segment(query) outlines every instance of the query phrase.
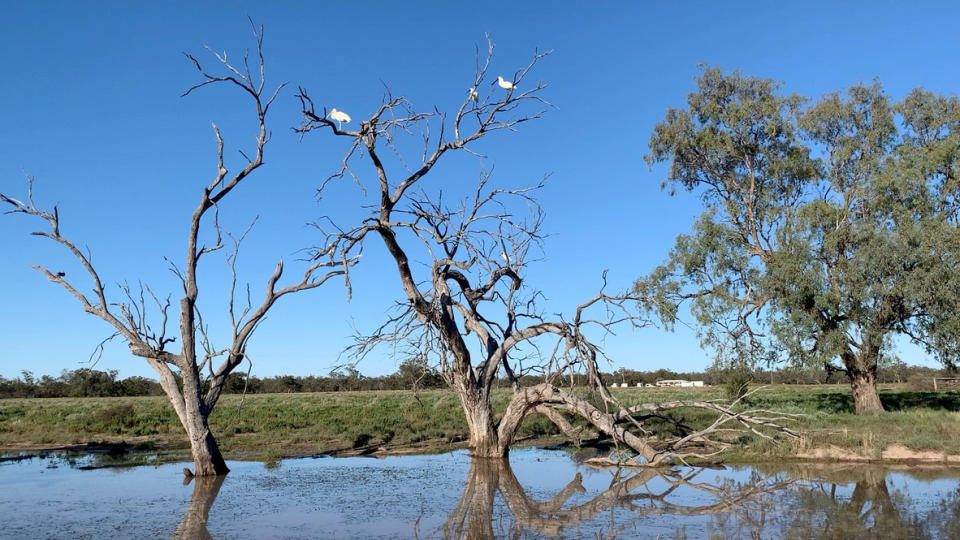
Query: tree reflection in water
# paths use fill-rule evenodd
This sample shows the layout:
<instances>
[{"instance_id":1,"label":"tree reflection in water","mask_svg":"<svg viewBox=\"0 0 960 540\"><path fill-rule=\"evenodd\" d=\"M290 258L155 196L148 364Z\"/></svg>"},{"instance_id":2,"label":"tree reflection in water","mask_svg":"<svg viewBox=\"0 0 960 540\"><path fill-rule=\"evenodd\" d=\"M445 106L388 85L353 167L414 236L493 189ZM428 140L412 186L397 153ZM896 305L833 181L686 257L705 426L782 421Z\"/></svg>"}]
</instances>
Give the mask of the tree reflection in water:
<instances>
[{"instance_id":1,"label":"tree reflection in water","mask_svg":"<svg viewBox=\"0 0 960 540\"><path fill-rule=\"evenodd\" d=\"M927 481L957 481L941 469L924 474L923 469L910 467L908 474L892 473L888 469L863 465L771 465L713 472L703 468L686 467L670 469L610 469L610 480L600 492L592 478L585 486L583 474L573 471L569 482L543 502L527 493L543 493L541 481L524 488L505 459L473 459L462 494L450 514L425 514L431 524L426 534L420 535L419 525L414 525L414 535L435 538L599 537L757 538L822 539L871 538L960 538L960 484L948 491L933 488L940 500L923 497L922 490ZM193 492L185 514L173 533L173 538L211 538L207 525L211 510L225 477L221 477L193 478ZM250 518L270 523L268 515ZM315 524L319 531L328 525L320 521ZM439 508L447 501L436 501ZM223 509L228 514L237 509Z\"/></svg>"},{"instance_id":2,"label":"tree reflection in water","mask_svg":"<svg viewBox=\"0 0 960 540\"><path fill-rule=\"evenodd\" d=\"M211 536L207 529L207 523L210 511L224 481L226 477L225 475L211 476L190 477L184 478L184 486L190 483L192 477L194 485L189 506L183 518L173 533L171 538L194 539L210 539Z\"/></svg>"},{"instance_id":3,"label":"tree reflection in water","mask_svg":"<svg viewBox=\"0 0 960 540\"><path fill-rule=\"evenodd\" d=\"M766 514L766 505L773 504L770 495L788 487L794 481L785 480L778 475L763 477L756 475L747 482L727 480L719 484L696 481L705 468L668 469L654 468L634 470L616 469L606 490L584 502L564 506L578 495L586 493L580 472L576 474L568 484L549 500L542 502L528 496L514 474L508 460L480 458L472 461L466 485L459 502L438 533L445 538L483 538L524 536L526 532L552 537L591 521L607 510L620 510L622 514L615 517L611 514L607 537L614 537L628 530L635 535L641 518L657 515L691 516L722 514L736 512L748 518L754 514ZM494 502L498 491L513 521L509 522L494 518ZM698 502L706 498L710 504L684 504L684 500ZM736 522L750 523L750 519L740 519ZM495 524L501 529L494 532ZM762 529L763 519L758 525Z\"/></svg>"},{"instance_id":4,"label":"tree reflection in water","mask_svg":"<svg viewBox=\"0 0 960 540\"><path fill-rule=\"evenodd\" d=\"M926 512L921 512L906 493L896 490L891 490L885 469L866 466L798 471L797 476L814 477L804 483L806 488L792 491L783 501L781 535L786 538L823 539L868 538L960 538L960 491L956 490L939 502L938 506Z\"/></svg>"}]
</instances>

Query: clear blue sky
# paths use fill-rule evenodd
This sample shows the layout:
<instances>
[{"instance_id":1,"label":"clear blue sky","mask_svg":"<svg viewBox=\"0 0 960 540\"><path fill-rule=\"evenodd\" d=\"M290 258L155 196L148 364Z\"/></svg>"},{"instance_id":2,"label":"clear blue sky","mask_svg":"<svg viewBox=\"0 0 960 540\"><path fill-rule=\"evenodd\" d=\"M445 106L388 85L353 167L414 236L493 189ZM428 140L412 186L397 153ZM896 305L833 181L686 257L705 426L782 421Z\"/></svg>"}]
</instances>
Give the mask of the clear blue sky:
<instances>
[{"instance_id":1,"label":"clear blue sky","mask_svg":"<svg viewBox=\"0 0 960 540\"><path fill-rule=\"evenodd\" d=\"M378 106L383 82L421 107L453 108L460 102L472 76L474 48L488 31L498 47L493 73L510 73L528 60L534 48L555 50L535 74L550 85L545 96L558 106L545 119L483 142L500 183L521 186L553 173L541 199L547 213L546 259L528 275L550 299L548 311L566 310L595 293L601 272L610 268L611 285L620 289L664 259L676 235L687 230L699 208L693 195L670 197L659 189L664 170L648 170L642 160L651 129L669 106L682 106L701 62L784 81L786 90L813 96L879 78L894 98L917 86L948 94L960 89L958 7L948 2L402 2L133 2L37 2L7 3L0 46L4 127L0 140L0 191L23 194L25 173L37 177L36 198L42 204L60 203L63 233L89 248L105 281L147 282L157 291L179 292L178 282L166 269L163 256L183 260L187 218L216 167L211 120L223 128L230 157L252 142L247 104L225 88L207 88L184 99L179 95L198 79L182 51L209 61L204 44L238 57L251 43L247 14L264 25L268 79L306 86L317 101L360 118ZM242 275L259 298L264 278L281 256L294 271L298 250L316 240L304 223L359 203L360 193L345 187L318 205L312 191L335 167L343 148L326 137L309 137L302 143L288 130L300 120L292 89L286 90L277 102L265 167L229 201L222 214L225 224L238 231L256 215L261 216L242 255ZM19 215L0 218L0 375L11 377L26 369L42 375L80 367L110 328L29 267L38 262L77 278L82 273L57 245L26 235L34 224ZM343 288L336 284L279 303L250 345L257 375L327 373L355 328L369 331L400 292L395 276L378 264L383 254L372 246L356 274L354 302L346 305ZM636 369L702 369L710 363L690 332L624 331L606 343L618 366ZM217 323L226 266L213 258L205 264L205 316ZM119 369L121 376L153 374L119 342L109 347L98 369ZM437 174L433 186L476 178L477 163ZM383 355L359 366L367 375L393 372L396 361ZM916 351L903 349L905 360L923 361Z\"/></svg>"}]
</instances>

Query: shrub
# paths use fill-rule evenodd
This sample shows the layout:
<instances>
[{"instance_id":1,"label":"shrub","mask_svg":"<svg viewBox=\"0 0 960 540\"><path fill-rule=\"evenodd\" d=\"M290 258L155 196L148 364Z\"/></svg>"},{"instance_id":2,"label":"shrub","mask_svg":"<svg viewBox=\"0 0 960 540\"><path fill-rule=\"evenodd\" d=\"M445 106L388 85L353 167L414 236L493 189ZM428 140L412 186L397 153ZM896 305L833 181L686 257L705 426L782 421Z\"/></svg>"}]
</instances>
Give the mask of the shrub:
<instances>
[{"instance_id":1,"label":"shrub","mask_svg":"<svg viewBox=\"0 0 960 540\"><path fill-rule=\"evenodd\" d=\"M360 433L355 439L353 443L353 448L356 449L361 448L366 446L371 442L372 436L365 433Z\"/></svg>"},{"instance_id":2,"label":"shrub","mask_svg":"<svg viewBox=\"0 0 960 540\"><path fill-rule=\"evenodd\" d=\"M116 428L131 428L135 423L137 418L134 408L131 404L119 404L101 410L96 413L96 418L105 425Z\"/></svg>"},{"instance_id":3,"label":"shrub","mask_svg":"<svg viewBox=\"0 0 960 540\"><path fill-rule=\"evenodd\" d=\"M724 376L723 386L725 397L732 401L740 399L749 392L749 385L751 382L751 376L745 371L732 371Z\"/></svg>"}]
</instances>

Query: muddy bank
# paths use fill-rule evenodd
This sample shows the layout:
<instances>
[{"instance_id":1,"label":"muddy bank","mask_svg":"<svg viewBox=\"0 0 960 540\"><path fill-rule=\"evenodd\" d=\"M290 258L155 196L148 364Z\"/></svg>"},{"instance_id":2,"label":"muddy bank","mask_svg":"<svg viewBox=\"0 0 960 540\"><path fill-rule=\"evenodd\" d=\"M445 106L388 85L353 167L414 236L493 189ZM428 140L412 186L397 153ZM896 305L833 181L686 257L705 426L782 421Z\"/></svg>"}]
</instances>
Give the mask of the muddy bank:
<instances>
[{"instance_id":1,"label":"muddy bank","mask_svg":"<svg viewBox=\"0 0 960 540\"><path fill-rule=\"evenodd\" d=\"M747 447L723 455L688 462L700 466L707 466L796 462L816 464L849 463L867 463L893 466L898 465L921 465L951 467L960 467L960 456L936 451L911 449L894 443L878 453L867 454L836 446L807 448L788 454L751 453ZM75 456L96 455L109 457L103 467L129 466L143 464L147 459L160 463L190 460L189 448L185 445L155 444L141 441L133 444L120 441L20 448L0 448L0 463L54 455ZM284 459L327 457L361 457L384 458L392 456L433 455L466 449L466 442L424 441L413 444L373 444L342 446L317 452L315 445L289 445L279 455L274 447L260 447L238 448L226 453L230 460L269 462ZM604 442L575 446L561 437L527 438L515 445L515 451L526 449L563 450L578 456L578 460L597 466L638 465L610 458L614 447Z\"/></svg>"},{"instance_id":2,"label":"muddy bank","mask_svg":"<svg viewBox=\"0 0 960 540\"><path fill-rule=\"evenodd\" d=\"M796 458L800 460L831 463L838 462L902 463L941 464L951 466L960 466L960 455L947 454L943 452L927 450L913 450L903 445L895 444L887 447L881 451L879 455L869 455L834 446L807 449L796 454Z\"/></svg>"}]
</instances>

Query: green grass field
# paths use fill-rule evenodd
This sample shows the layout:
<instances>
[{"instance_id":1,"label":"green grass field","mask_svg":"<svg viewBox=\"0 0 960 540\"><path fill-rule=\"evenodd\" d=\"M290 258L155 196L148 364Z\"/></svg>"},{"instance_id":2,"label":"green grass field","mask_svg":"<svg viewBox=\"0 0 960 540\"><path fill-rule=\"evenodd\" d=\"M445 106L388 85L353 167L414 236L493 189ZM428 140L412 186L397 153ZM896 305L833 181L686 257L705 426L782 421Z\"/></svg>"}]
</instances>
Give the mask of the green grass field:
<instances>
[{"instance_id":1,"label":"green grass field","mask_svg":"<svg viewBox=\"0 0 960 540\"><path fill-rule=\"evenodd\" d=\"M341 453L381 447L398 452L433 452L463 446L467 433L463 413L455 396L447 390L435 390L416 393L401 391L281 394L224 396L211 418L212 429L228 459L272 459L321 453ZM881 389L882 399L889 412L882 415L854 416L847 386L763 388L751 396L749 406L804 415L788 425L803 434L802 440L776 443L745 435L727 457L738 460L785 459L807 449L834 446L876 459L890 445L899 444L914 450L960 455L960 392L915 392L894 388ZM13 451L98 443L125 443L141 447L181 452L187 448L182 428L164 397L0 399L0 450ZM720 388L693 389L615 389L623 404L680 399L723 399ZM521 443L552 443L561 440L553 425L540 416L528 418L520 432ZM696 425L705 419L690 411L680 411L684 421ZM495 395L496 406L504 408L510 393L502 390Z\"/></svg>"}]
</instances>

